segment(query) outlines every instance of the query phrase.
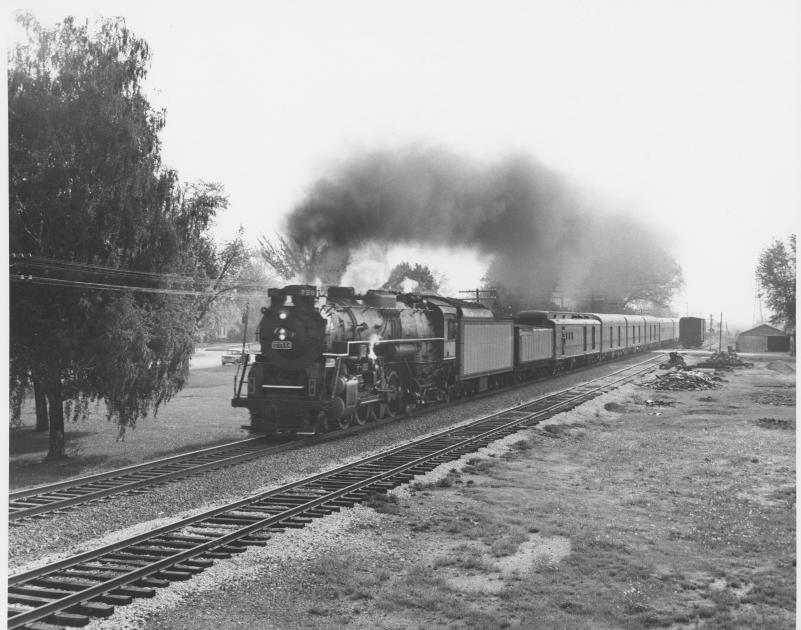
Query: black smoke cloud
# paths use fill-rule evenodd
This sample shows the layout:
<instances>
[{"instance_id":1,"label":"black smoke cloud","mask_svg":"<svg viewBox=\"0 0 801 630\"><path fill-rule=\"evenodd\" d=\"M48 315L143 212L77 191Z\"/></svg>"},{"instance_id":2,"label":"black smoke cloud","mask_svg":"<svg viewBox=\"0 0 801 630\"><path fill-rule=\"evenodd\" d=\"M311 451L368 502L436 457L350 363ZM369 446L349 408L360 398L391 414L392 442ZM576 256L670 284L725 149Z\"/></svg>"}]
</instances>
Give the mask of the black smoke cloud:
<instances>
[{"instance_id":1,"label":"black smoke cloud","mask_svg":"<svg viewBox=\"0 0 801 630\"><path fill-rule=\"evenodd\" d=\"M445 150L427 147L414 147L398 151L377 151L356 155L313 184L303 201L293 209L287 221L288 236L301 247L320 252L317 261L336 261L340 278L354 249L369 243L467 246L493 256L487 279L512 291L541 300L555 289L575 292L590 275L603 277L603 269L592 269L599 260L614 258L605 265L612 270L618 258L608 250L599 258L599 248L611 248L609 225L622 223L618 218L605 223L596 216L583 192L558 174L526 156L513 156L492 164L479 164ZM332 275L316 269L309 269L309 277Z\"/></svg>"}]
</instances>

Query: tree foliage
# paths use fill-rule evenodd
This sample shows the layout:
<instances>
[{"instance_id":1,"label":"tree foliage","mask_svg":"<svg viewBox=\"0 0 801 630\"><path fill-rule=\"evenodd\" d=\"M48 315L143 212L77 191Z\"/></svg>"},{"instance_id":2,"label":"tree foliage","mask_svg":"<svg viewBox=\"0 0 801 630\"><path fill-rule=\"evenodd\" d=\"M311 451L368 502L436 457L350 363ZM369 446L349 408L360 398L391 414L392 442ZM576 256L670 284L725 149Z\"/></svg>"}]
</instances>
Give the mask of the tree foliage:
<instances>
[{"instance_id":1,"label":"tree foliage","mask_svg":"<svg viewBox=\"0 0 801 630\"><path fill-rule=\"evenodd\" d=\"M218 278L230 261L217 253L208 231L217 212L228 203L218 184L180 185L176 173L161 166L159 133L164 125L164 113L153 110L141 89L151 60L148 45L128 30L123 19L100 19L93 29L70 18L48 30L27 14L19 17L28 37L8 55L10 252L58 262L52 268L11 266L28 280L12 277L10 296L10 372L14 413L31 383L45 391L50 413L51 457L64 456L63 427L64 412L75 420L85 414L91 401L105 401L109 417L125 427L150 414L182 388L187 376L197 323L203 308L192 292ZM124 284L137 289L108 291L108 283Z\"/></svg>"},{"instance_id":2,"label":"tree foliage","mask_svg":"<svg viewBox=\"0 0 801 630\"><path fill-rule=\"evenodd\" d=\"M765 296L767 305L772 314L769 320L772 324L783 325L787 329L794 332L796 323L796 236L791 234L786 245L783 241L776 240L762 252L759 258L757 269L757 274Z\"/></svg>"},{"instance_id":3,"label":"tree foliage","mask_svg":"<svg viewBox=\"0 0 801 630\"><path fill-rule=\"evenodd\" d=\"M439 289L439 283L428 266L417 263L413 266L404 260L393 268L388 279L381 288L397 291L404 291L403 282L407 279L412 280L418 283L414 290L417 292L431 292L436 293Z\"/></svg>"},{"instance_id":4,"label":"tree foliage","mask_svg":"<svg viewBox=\"0 0 801 630\"><path fill-rule=\"evenodd\" d=\"M588 275L582 284L579 294L579 301L585 310L600 310L607 312L632 312L642 310L655 314L661 309L667 309L673 294L683 286L683 274L680 266L665 250L648 240L640 238L634 230L622 233L613 241L607 241L597 254ZM596 308L590 308L589 304L594 304Z\"/></svg>"},{"instance_id":5,"label":"tree foliage","mask_svg":"<svg viewBox=\"0 0 801 630\"><path fill-rule=\"evenodd\" d=\"M348 264L349 256L346 251L337 249L322 241L313 241L301 245L296 239L277 234L270 238L263 236L259 237L260 253L265 262L285 281L293 281L305 283L317 282L325 285L338 284Z\"/></svg>"},{"instance_id":6,"label":"tree foliage","mask_svg":"<svg viewBox=\"0 0 801 630\"><path fill-rule=\"evenodd\" d=\"M219 339L220 329L227 329L227 338L241 342L244 331L243 315L247 310L249 322L248 335L253 332L254 323L258 321L260 309L267 301L266 288L280 283L273 269L268 267L260 255L242 242L242 232L236 240L223 247L223 253L239 243L242 249L237 252L239 259L235 267L229 274L229 279L220 290L202 322L198 335L201 340L208 341Z\"/></svg>"}]
</instances>

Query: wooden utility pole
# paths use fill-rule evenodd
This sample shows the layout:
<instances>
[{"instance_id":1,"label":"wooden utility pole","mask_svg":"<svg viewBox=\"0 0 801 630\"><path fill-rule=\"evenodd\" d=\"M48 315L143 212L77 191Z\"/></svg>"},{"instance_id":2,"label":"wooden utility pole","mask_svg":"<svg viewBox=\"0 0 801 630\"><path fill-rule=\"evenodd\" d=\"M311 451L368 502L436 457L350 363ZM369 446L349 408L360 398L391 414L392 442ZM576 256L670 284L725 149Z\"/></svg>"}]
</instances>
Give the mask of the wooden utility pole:
<instances>
[{"instance_id":1,"label":"wooden utility pole","mask_svg":"<svg viewBox=\"0 0 801 630\"><path fill-rule=\"evenodd\" d=\"M481 304L481 300L493 300L497 299L497 291L494 289L477 289L473 290L461 290L457 293L464 294L470 294L475 296L475 301Z\"/></svg>"}]
</instances>

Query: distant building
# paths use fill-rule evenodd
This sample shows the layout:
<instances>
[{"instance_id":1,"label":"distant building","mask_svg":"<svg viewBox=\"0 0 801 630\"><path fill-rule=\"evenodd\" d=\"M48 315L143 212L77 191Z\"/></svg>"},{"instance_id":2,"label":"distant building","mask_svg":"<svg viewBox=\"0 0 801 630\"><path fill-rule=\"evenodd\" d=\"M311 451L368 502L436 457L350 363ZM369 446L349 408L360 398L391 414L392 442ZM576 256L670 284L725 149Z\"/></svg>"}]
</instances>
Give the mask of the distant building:
<instances>
[{"instance_id":1,"label":"distant building","mask_svg":"<svg viewBox=\"0 0 801 630\"><path fill-rule=\"evenodd\" d=\"M766 324L763 324L740 334L737 339L736 348L738 352L789 352L790 344L790 335L779 329Z\"/></svg>"}]
</instances>

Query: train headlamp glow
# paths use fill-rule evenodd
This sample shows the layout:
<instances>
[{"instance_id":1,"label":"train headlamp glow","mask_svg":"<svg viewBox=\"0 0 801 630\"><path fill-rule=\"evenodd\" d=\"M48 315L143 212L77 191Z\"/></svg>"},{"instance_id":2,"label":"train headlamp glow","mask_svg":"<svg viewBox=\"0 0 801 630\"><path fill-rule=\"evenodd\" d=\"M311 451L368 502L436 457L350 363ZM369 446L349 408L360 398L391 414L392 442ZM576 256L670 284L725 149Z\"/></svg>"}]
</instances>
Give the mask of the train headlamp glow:
<instances>
[{"instance_id":1,"label":"train headlamp glow","mask_svg":"<svg viewBox=\"0 0 801 630\"><path fill-rule=\"evenodd\" d=\"M279 319L281 320L285 320L288 316L288 315L287 311L283 310L281 310L278 315Z\"/></svg>"},{"instance_id":2,"label":"train headlamp glow","mask_svg":"<svg viewBox=\"0 0 801 630\"><path fill-rule=\"evenodd\" d=\"M287 335L287 330L284 328L279 328L277 331L278 336L279 340L283 341L286 339Z\"/></svg>"}]
</instances>

